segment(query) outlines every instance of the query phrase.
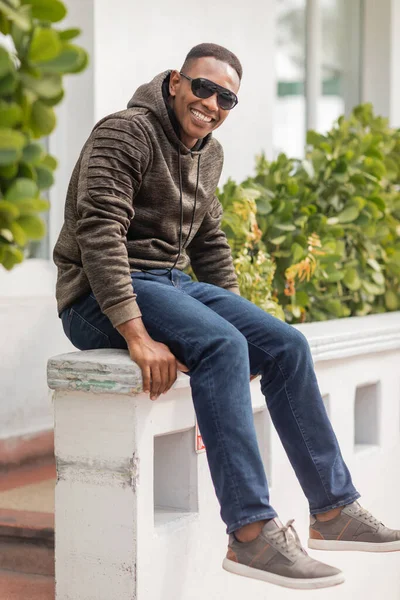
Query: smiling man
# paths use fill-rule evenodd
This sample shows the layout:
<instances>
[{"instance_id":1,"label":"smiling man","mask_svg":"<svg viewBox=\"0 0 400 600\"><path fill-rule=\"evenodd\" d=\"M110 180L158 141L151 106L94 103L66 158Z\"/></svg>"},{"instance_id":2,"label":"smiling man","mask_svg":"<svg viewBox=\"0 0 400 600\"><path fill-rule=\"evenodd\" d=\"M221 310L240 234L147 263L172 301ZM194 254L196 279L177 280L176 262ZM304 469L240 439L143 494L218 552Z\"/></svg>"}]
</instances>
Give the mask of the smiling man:
<instances>
[{"instance_id":1,"label":"smiling man","mask_svg":"<svg viewBox=\"0 0 400 600\"><path fill-rule=\"evenodd\" d=\"M310 506L310 547L331 550L400 551L400 531L388 529L357 503L359 496L344 462L320 394L307 341L295 328L279 321L240 296L230 249L221 227L222 208L215 194L223 163L222 147L211 134L222 124L236 105L243 70L239 61L229 50L214 44L201 44L190 51L181 69L164 72L138 89L125 110L108 116L97 123L83 149L71 177L65 208L65 221L53 253L58 269L56 296L65 334L78 349L125 348L142 370L143 388L153 401L171 388L180 370L189 374L194 406L207 453L211 475L229 538L228 553L223 564L225 570L296 589L335 586L343 581L342 572L307 556L290 521L284 527L270 504L268 486L254 428L249 381L251 375L261 374L261 389L267 401L269 412ZM190 262L198 282L183 272Z\"/></svg>"}]
</instances>

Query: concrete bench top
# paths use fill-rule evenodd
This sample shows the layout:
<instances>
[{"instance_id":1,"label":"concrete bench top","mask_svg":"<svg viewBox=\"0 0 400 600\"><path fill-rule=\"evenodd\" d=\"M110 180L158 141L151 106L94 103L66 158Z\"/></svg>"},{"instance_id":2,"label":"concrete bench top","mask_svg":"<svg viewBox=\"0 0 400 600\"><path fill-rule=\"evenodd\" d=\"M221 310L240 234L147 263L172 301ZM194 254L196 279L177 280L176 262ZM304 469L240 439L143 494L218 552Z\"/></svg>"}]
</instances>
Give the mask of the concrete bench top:
<instances>
[{"instance_id":1,"label":"concrete bench top","mask_svg":"<svg viewBox=\"0 0 400 600\"><path fill-rule=\"evenodd\" d=\"M51 389L60 390L78 390L98 393L129 394L135 395L142 392L142 380L140 368L130 358L127 350L107 349L80 351L55 356L48 361L48 384ZM296 326L308 339L315 362L339 359L357 355L363 355L400 348L400 311L376 315L348 318L300 325ZM189 377L180 372L173 388L189 387Z\"/></svg>"}]
</instances>

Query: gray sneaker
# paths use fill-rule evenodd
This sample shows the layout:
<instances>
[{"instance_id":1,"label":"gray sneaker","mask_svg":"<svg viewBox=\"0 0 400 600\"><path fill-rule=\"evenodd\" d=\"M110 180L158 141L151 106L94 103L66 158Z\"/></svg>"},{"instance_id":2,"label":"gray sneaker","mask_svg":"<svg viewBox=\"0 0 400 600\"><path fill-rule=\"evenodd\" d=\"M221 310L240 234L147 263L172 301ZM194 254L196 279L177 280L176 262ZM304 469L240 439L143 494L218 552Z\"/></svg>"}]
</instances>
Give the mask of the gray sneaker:
<instances>
[{"instance_id":1,"label":"gray sneaker","mask_svg":"<svg viewBox=\"0 0 400 600\"><path fill-rule=\"evenodd\" d=\"M309 557L307 553L302 546L296 531L292 525L293 520L288 521L285 527L277 518L266 523L258 537L250 542L238 542L234 535L230 534L227 555L223 562L223 568L233 573L291 588L304 589L322 588L334 586L340 584L345 580L341 571Z\"/></svg>"},{"instance_id":2,"label":"gray sneaker","mask_svg":"<svg viewBox=\"0 0 400 600\"><path fill-rule=\"evenodd\" d=\"M387 528L356 501L344 507L339 515L330 521L324 522L319 521L314 517L310 515L310 535L307 547L320 550L384 552L400 551L400 531Z\"/></svg>"}]
</instances>

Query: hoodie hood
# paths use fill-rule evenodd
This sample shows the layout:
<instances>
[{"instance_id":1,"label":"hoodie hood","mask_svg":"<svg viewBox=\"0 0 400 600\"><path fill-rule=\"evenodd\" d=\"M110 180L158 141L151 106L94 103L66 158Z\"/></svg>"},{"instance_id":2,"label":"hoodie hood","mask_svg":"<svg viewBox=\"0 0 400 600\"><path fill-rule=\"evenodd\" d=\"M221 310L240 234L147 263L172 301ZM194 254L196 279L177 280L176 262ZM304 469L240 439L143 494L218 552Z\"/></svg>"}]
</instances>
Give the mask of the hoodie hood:
<instances>
[{"instance_id":1,"label":"hoodie hood","mask_svg":"<svg viewBox=\"0 0 400 600\"><path fill-rule=\"evenodd\" d=\"M170 142L176 149L180 149L182 154L197 154L205 149L213 136L210 132L202 141L200 145L201 149L198 149L197 143L194 149L189 149L182 143L172 122L172 118L176 119L175 114L171 117L163 93L163 85L166 79L170 77L171 69L156 76L151 82L141 85L136 91L128 103L127 108L144 108L150 111L156 117Z\"/></svg>"}]
</instances>

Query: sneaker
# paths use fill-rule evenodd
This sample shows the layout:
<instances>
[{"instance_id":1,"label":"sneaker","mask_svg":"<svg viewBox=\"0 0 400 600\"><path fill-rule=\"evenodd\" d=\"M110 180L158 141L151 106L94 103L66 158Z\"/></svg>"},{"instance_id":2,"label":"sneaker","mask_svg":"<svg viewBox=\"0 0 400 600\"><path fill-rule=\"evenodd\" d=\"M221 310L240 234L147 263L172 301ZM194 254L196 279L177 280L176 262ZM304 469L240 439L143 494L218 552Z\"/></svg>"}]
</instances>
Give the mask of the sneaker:
<instances>
[{"instance_id":1,"label":"sneaker","mask_svg":"<svg viewBox=\"0 0 400 600\"><path fill-rule=\"evenodd\" d=\"M400 531L387 528L356 501L344 507L339 515L333 519L325 522L318 521L314 516L310 516L310 537L308 541L308 547L313 549L324 550L383 552L400 551Z\"/></svg>"},{"instance_id":2,"label":"sneaker","mask_svg":"<svg viewBox=\"0 0 400 600\"><path fill-rule=\"evenodd\" d=\"M266 523L258 537L250 542L239 542L234 535L230 534L227 555L223 562L223 568L229 572L290 588L303 589L324 588L341 584L344 580L344 576L340 570L313 559L309 556L302 546L296 531L292 525L294 520L290 520L285 526L276 518Z\"/></svg>"}]
</instances>

